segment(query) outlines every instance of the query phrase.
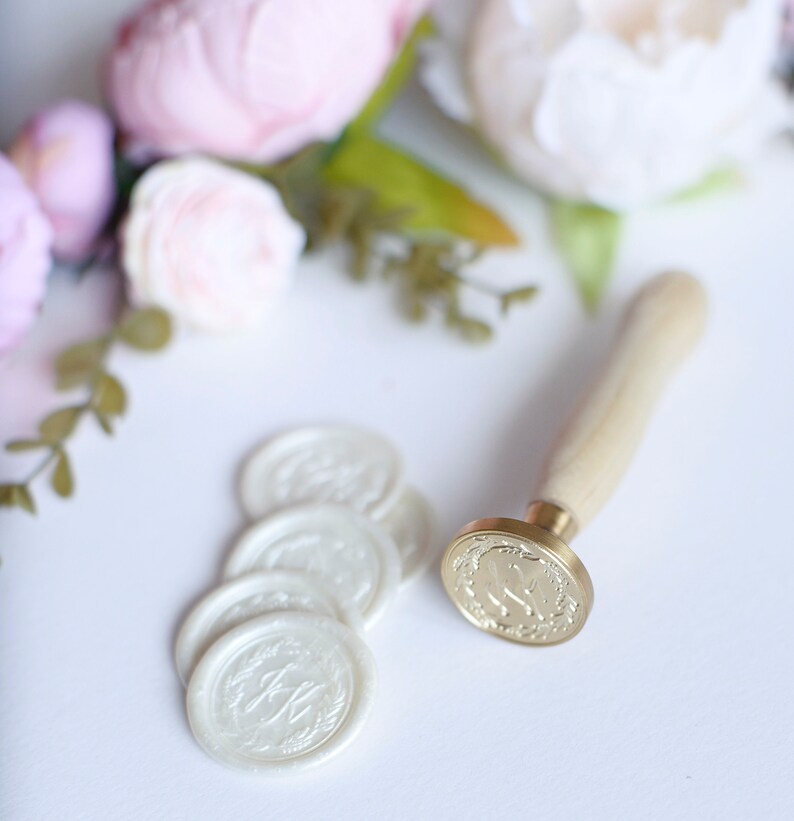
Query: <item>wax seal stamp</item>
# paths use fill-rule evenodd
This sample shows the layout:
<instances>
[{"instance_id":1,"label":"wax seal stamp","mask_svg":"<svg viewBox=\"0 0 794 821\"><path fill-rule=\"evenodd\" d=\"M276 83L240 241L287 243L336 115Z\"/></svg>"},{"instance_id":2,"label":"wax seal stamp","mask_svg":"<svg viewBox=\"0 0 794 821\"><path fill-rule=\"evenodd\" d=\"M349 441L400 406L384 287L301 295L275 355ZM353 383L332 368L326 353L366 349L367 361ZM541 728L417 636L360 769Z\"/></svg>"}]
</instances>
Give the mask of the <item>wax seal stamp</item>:
<instances>
[{"instance_id":1,"label":"wax seal stamp","mask_svg":"<svg viewBox=\"0 0 794 821\"><path fill-rule=\"evenodd\" d=\"M307 767L318 763L346 746L360 729L372 705L376 686L375 666L369 649L353 631L331 618L295 612L262 615L235 628L216 641L203 656L191 678L187 693L188 720L198 742L211 756L232 767L258 772L276 772Z\"/></svg>"},{"instance_id":2,"label":"wax seal stamp","mask_svg":"<svg viewBox=\"0 0 794 821\"><path fill-rule=\"evenodd\" d=\"M477 520L460 531L446 550L440 569L447 594L466 619L484 631L524 644L549 645L570 639L582 629L593 603L593 586L586 568L566 543L599 511L617 485L639 443L654 404L672 373L696 344L706 323L706 296L698 281L684 273L665 273L651 280L631 302L610 360L558 440L546 463L536 495L524 521L505 518Z\"/></svg>"}]
</instances>

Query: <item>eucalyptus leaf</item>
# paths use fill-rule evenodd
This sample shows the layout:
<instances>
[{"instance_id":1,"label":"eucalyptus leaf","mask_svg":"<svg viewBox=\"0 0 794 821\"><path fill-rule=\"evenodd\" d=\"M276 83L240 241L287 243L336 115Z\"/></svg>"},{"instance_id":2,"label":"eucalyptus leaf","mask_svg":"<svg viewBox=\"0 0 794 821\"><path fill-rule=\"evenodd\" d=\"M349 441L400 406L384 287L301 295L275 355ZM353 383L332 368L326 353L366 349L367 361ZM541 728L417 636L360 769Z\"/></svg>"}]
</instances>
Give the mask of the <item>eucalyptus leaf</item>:
<instances>
[{"instance_id":1,"label":"eucalyptus leaf","mask_svg":"<svg viewBox=\"0 0 794 821\"><path fill-rule=\"evenodd\" d=\"M456 309L451 309L447 316L447 323L452 327L457 330L466 341L472 343L481 344L490 341L493 336L493 330L490 325L480 320L459 314Z\"/></svg>"},{"instance_id":2,"label":"eucalyptus leaf","mask_svg":"<svg viewBox=\"0 0 794 821\"><path fill-rule=\"evenodd\" d=\"M125 412L127 405L126 391L117 378L107 373L101 373L94 384L93 400L94 406L102 413L108 415L121 415Z\"/></svg>"},{"instance_id":3,"label":"eucalyptus leaf","mask_svg":"<svg viewBox=\"0 0 794 821\"><path fill-rule=\"evenodd\" d=\"M69 436L72 432L79 419L82 408L78 406L74 407L69 407L58 410L50 414L40 423L39 428L41 435L48 442L60 442Z\"/></svg>"},{"instance_id":4,"label":"eucalyptus leaf","mask_svg":"<svg viewBox=\"0 0 794 821\"><path fill-rule=\"evenodd\" d=\"M114 433L113 427L109 417L99 410L95 409L94 411L94 415L98 423L102 429L107 435L112 436Z\"/></svg>"},{"instance_id":5,"label":"eucalyptus leaf","mask_svg":"<svg viewBox=\"0 0 794 821\"><path fill-rule=\"evenodd\" d=\"M17 485L13 484L0 484L0 507L12 507L16 505L15 497L16 495L16 489Z\"/></svg>"},{"instance_id":6,"label":"eucalyptus leaf","mask_svg":"<svg viewBox=\"0 0 794 821\"><path fill-rule=\"evenodd\" d=\"M117 335L120 340L131 347L146 351L156 351L166 346L170 340L172 331L170 316L160 308L150 307L134 311L126 316L118 326Z\"/></svg>"},{"instance_id":7,"label":"eucalyptus leaf","mask_svg":"<svg viewBox=\"0 0 794 821\"><path fill-rule=\"evenodd\" d=\"M5 446L5 449L9 452L21 452L50 447L50 443L42 440L17 440L8 442Z\"/></svg>"},{"instance_id":8,"label":"eucalyptus leaf","mask_svg":"<svg viewBox=\"0 0 794 821\"><path fill-rule=\"evenodd\" d=\"M51 485L54 491L62 498L66 498L72 495L74 490L74 484L73 477L68 456L63 450L58 455L55 468L51 476Z\"/></svg>"},{"instance_id":9,"label":"eucalyptus leaf","mask_svg":"<svg viewBox=\"0 0 794 821\"><path fill-rule=\"evenodd\" d=\"M556 201L551 204L550 213L556 244L577 285L585 305L589 311L594 311L597 307L612 271L620 241L623 218L618 214L594 205Z\"/></svg>"},{"instance_id":10,"label":"eucalyptus leaf","mask_svg":"<svg viewBox=\"0 0 794 821\"><path fill-rule=\"evenodd\" d=\"M329 185L364 189L372 193L375 212L406 212L401 226L404 230L424 234L451 235L485 245L516 246L520 239L501 217L488 207L471 197L460 187L412 156L365 133L354 132L346 136L324 169L324 178Z\"/></svg>"},{"instance_id":11,"label":"eucalyptus leaf","mask_svg":"<svg viewBox=\"0 0 794 821\"><path fill-rule=\"evenodd\" d=\"M92 379L97 369L101 367L106 348L106 342L102 338L79 343L63 351L56 360L55 365L58 390L67 390L83 384Z\"/></svg>"},{"instance_id":12,"label":"eucalyptus leaf","mask_svg":"<svg viewBox=\"0 0 794 821\"><path fill-rule=\"evenodd\" d=\"M17 505L32 515L36 515L37 511L36 505L33 497L27 486L21 484L16 486L16 500Z\"/></svg>"},{"instance_id":13,"label":"eucalyptus leaf","mask_svg":"<svg viewBox=\"0 0 794 821\"><path fill-rule=\"evenodd\" d=\"M510 309L516 304L520 303L529 302L537 296L539 289L535 286L528 286L516 289L502 294L500 298L500 304L503 314L507 314Z\"/></svg>"}]
</instances>

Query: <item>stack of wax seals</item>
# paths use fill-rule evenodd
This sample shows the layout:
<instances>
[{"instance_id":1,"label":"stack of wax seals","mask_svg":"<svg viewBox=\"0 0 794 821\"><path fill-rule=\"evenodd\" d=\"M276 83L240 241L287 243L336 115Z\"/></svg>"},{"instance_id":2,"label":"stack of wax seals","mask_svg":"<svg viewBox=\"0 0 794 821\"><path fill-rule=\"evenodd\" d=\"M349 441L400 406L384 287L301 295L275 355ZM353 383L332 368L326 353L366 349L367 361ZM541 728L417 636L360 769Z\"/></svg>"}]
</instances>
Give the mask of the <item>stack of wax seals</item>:
<instances>
[{"instance_id":1,"label":"stack of wax seals","mask_svg":"<svg viewBox=\"0 0 794 821\"><path fill-rule=\"evenodd\" d=\"M187 689L187 708L191 729L202 748L226 765L258 772L275 772L312 766L345 746L356 735L373 704L376 685L375 661L360 634L384 613L401 583L420 574L432 560L433 515L427 502L417 491L405 485L400 457L389 443L373 432L349 427L315 427L296 430L272 439L252 454L244 466L239 489L242 506L252 523L233 546L224 568L225 582L202 600L185 619L176 642L176 669Z\"/></svg>"}]
</instances>

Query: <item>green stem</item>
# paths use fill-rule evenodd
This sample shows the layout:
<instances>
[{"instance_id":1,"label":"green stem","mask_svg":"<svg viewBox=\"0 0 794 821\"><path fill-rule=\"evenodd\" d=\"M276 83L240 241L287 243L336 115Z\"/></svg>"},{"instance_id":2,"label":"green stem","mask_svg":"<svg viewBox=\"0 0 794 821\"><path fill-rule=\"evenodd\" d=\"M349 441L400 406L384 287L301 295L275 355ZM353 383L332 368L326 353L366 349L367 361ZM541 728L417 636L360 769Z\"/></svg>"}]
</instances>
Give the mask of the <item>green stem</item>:
<instances>
[{"instance_id":1,"label":"green stem","mask_svg":"<svg viewBox=\"0 0 794 821\"><path fill-rule=\"evenodd\" d=\"M47 456L28 476L23 483L26 487L31 484L51 463L59 453L61 448L60 443L52 446Z\"/></svg>"}]
</instances>

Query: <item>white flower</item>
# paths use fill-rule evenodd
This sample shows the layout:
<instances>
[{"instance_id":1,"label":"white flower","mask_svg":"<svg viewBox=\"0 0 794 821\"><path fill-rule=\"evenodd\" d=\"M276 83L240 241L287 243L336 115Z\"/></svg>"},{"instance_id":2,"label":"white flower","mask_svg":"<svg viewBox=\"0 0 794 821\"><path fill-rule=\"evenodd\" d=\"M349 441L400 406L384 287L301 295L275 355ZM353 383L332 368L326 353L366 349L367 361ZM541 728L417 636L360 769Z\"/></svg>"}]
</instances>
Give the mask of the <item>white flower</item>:
<instances>
[{"instance_id":1,"label":"white flower","mask_svg":"<svg viewBox=\"0 0 794 821\"><path fill-rule=\"evenodd\" d=\"M472 124L524 180L560 198L589 201L617 211L662 198L696 184L712 170L746 159L769 136L783 128L786 116L782 93L774 84L771 73L780 27L778 0L455 0L449 0L438 7L437 20L441 36L426 45L423 80L447 114Z\"/></svg>"},{"instance_id":2,"label":"white flower","mask_svg":"<svg viewBox=\"0 0 794 821\"><path fill-rule=\"evenodd\" d=\"M134 302L159 305L192 326L210 330L231 330L255 323L288 285L306 239L302 228L289 216L276 190L268 183L218 163L198 156L158 163L146 172L135 186L127 219L121 229L122 259Z\"/></svg>"}]
</instances>

